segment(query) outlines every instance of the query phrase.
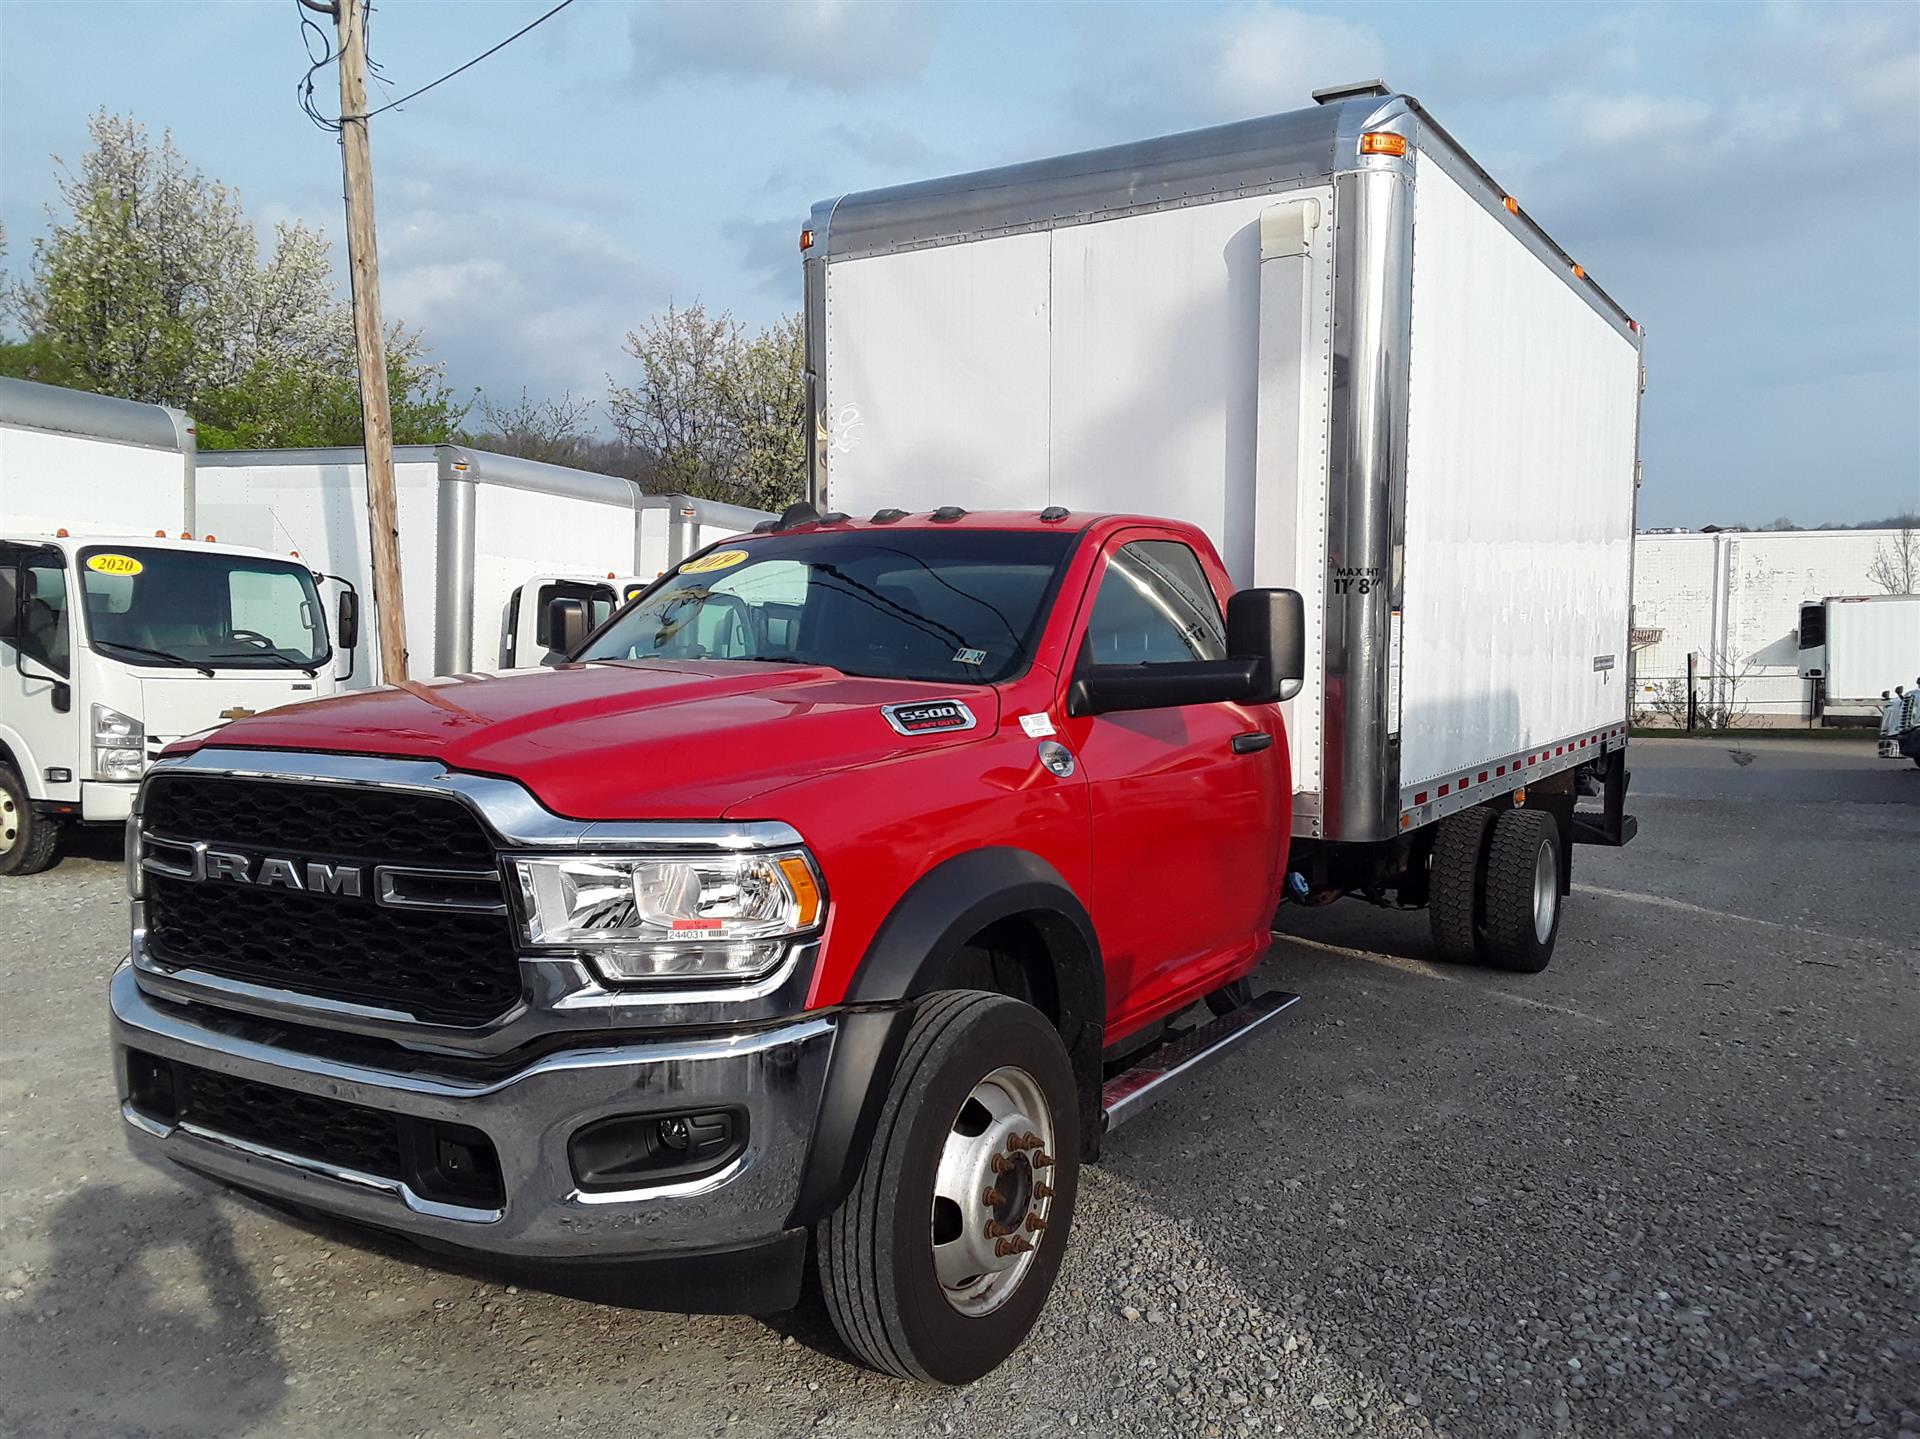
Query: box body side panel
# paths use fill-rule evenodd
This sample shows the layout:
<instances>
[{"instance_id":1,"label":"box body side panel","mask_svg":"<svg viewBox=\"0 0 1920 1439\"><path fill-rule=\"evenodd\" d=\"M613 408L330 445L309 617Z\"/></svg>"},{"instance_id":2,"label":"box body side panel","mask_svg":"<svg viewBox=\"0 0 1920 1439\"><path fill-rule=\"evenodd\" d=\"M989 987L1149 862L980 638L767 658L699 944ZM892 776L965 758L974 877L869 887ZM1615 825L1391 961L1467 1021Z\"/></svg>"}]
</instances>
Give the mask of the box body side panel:
<instances>
[{"instance_id":1,"label":"box body side panel","mask_svg":"<svg viewBox=\"0 0 1920 1439\"><path fill-rule=\"evenodd\" d=\"M1402 723L1401 784L1407 790L1516 752L1601 728L1626 716L1639 352L1434 163L1416 160L1414 264L1399 715Z\"/></svg>"},{"instance_id":2,"label":"box body side panel","mask_svg":"<svg viewBox=\"0 0 1920 1439\"><path fill-rule=\"evenodd\" d=\"M180 452L29 428L0 426L0 531L49 534L62 527L75 534L87 532L150 536L159 528L176 535L187 526L185 489L187 458Z\"/></svg>"}]
</instances>

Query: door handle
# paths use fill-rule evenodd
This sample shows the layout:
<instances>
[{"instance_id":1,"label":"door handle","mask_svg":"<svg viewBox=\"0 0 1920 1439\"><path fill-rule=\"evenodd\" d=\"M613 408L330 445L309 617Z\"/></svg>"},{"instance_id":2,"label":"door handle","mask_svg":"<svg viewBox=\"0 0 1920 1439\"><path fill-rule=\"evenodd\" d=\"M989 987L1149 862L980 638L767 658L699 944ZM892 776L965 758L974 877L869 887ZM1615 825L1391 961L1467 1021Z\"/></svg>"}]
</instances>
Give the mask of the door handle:
<instances>
[{"instance_id":1,"label":"door handle","mask_svg":"<svg viewBox=\"0 0 1920 1439\"><path fill-rule=\"evenodd\" d=\"M1273 735L1262 730L1235 735L1230 742L1234 754L1251 754L1266 750L1273 744Z\"/></svg>"}]
</instances>

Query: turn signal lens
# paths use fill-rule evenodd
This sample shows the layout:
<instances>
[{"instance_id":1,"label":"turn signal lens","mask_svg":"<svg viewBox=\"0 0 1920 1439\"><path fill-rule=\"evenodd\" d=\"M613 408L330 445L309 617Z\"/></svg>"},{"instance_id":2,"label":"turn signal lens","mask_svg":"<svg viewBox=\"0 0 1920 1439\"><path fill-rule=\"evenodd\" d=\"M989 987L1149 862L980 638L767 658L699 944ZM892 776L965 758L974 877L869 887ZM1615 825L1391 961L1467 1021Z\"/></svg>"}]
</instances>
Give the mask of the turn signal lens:
<instances>
[{"instance_id":1,"label":"turn signal lens","mask_svg":"<svg viewBox=\"0 0 1920 1439\"><path fill-rule=\"evenodd\" d=\"M1405 156L1409 147L1406 136L1383 132L1370 132L1361 135L1359 147L1361 155Z\"/></svg>"},{"instance_id":2,"label":"turn signal lens","mask_svg":"<svg viewBox=\"0 0 1920 1439\"><path fill-rule=\"evenodd\" d=\"M777 866L786 879L798 909L798 928L811 928L818 920L820 908L820 891L811 868L807 861L797 856L787 856L776 861Z\"/></svg>"}]
</instances>

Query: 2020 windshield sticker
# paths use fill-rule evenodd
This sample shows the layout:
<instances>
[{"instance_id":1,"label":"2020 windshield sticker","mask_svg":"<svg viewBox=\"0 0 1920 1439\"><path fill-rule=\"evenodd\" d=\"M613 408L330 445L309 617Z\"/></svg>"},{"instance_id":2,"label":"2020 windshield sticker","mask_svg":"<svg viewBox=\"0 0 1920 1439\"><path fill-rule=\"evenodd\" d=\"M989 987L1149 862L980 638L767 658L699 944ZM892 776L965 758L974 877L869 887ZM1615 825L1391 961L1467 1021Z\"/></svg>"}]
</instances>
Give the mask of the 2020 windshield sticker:
<instances>
[{"instance_id":1,"label":"2020 windshield sticker","mask_svg":"<svg viewBox=\"0 0 1920 1439\"><path fill-rule=\"evenodd\" d=\"M121 576L134 576L142 573L144 569L142 562L131 556L112 553L102 553L89 556L86 562L88 570L103 574Z\"/></svg>"},{"instance_id":2,"label":"2020 windshield sticker","mask_svg":"<svg viewBox=\"0 0 1920 1439\"><path fill-rule=\"evenodd\" d=\"M694 574L711 572L734 567L749 558L747 551L739 549L717 551L689 560L680 567L679 574Z\"/></svg>"}]
</instances>

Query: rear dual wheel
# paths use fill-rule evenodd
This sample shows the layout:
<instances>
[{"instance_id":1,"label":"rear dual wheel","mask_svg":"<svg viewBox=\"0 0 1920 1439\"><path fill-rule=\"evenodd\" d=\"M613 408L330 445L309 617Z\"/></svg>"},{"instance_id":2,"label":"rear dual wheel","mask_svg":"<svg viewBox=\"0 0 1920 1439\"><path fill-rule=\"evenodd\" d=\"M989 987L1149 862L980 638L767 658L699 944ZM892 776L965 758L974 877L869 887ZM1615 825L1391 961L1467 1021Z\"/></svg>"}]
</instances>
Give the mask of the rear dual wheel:
<instances>
[{"instance_id":1,"label":"rear dual wheel","mask_svg":"<svg viewBox=\"0 0 1920 1439\"><path fill-rule=\"evenodd\" d=\"M1078 1172L1078 1109L1071 1065L1056 1029L1037 1009L1005 996L975 991L946 991L925 1000L914 1020L865 1164L847 1200L817 1230L819 1272L828 1307L841 1338L870 1367L904 1378L963 1385L990 1371L1016 1350L1039 1317L1058 1272L1072 1219Z\"/></svg>"},{"instance_id":2,"label":"rear dual wheel","mask_svg":"<svg viewBox=\"0 0 1920 1439\"><path fill-rule=\"evenodd\" d=\"M1498 813L1478 806L1442 819L1435 837L1429 877L1429 917L1434 946L1443 960L1529 973L1543 971L1551 960L1561 915L1561 876L1564 863L1559 826L1552 815L1542 810L1513 809Z\"/></svg>"}]
</instances>

